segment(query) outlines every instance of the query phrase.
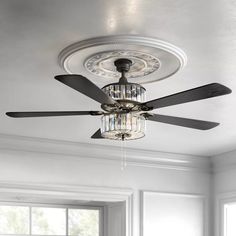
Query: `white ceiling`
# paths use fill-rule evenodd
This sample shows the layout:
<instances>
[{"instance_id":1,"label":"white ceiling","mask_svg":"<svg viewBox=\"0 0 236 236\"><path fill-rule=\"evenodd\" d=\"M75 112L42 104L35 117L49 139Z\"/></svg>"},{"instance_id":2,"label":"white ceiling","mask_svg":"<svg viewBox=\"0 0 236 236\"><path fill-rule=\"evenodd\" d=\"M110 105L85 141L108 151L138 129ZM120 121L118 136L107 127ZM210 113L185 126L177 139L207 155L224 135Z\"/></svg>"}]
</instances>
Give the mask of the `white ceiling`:
<instances>
[{"instance_id":1,"label":"white ceiling","mask_svg":"<svg viewBox=\"0 0 236 236\"><path fill-rule=\"evenodd\" d=\"M148 122L147 127L146 137L140 140L127 142L127 147L206 156L212 155L235 149L236 141L235 114L236 90L236 5L235 1L225 0L208 1L202 0L113 0L43 0L39 1L25 0L0 0L0 70L1 74L0 97L0 133L55 139L80 142L113 145L120 145L120 142L105 140L91 140L90 136L100 127L100 121L98 117L71 117L12 119L5 116L5 111L58 110L86 110L99 109L99 104L70 88L56 81L52 76L64 73L57 63L57 56L62 49L75 42L92 37L121 34L136 34L158 38L172 43L183 49L188 57L188 63L185 69L171 78L151 84L145 85L148 94L147 98L152 99L213 82L219 82L231 88L234 92L227 96L160 109L158 113L221 122L217 128L207 131L200 131L158 123Z\"/></svg>"}]
</instances>

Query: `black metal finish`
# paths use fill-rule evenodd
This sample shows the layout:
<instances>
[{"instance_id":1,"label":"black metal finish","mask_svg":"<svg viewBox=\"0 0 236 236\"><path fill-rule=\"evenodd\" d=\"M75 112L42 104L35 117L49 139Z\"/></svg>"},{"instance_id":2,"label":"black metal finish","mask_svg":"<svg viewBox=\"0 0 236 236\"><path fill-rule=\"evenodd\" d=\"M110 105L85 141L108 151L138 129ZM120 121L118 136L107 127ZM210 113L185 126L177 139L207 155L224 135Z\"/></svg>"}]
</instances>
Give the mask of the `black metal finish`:
<instances>
[{"instance_id":1,"label":"black metal finish","mask_svg":"<svg viewBox=\"0 0 236 236\"><path fill-rule=\"evenodd\" d=\"M125 73L127 73L129 71L132 64L132 61L128 59L124 58L119 58L121 59L117 59L114 63L114 64L116 67L117 71L121 73L121 78L119 80L119 84L128 84L128 81L126 77L125 78Z\"/></svg>"},{"instance_id":2,"label":"black metal finish","mask_svg":"<svg viewBox=\"0 0 236 236\"><path fill-rule=\"evenodd\" d=\"M157 99L146 102L142 104L143 108L145 111L158 108L170 106L200 100L223 95L230 94L232 91L227 87L218 83L214 83L210 84L199 87L181 92L171 95Z\"/></svg>"},{"instance_id":3,"label":"black metal finish","mask_svg":"<svg viewBox=\"0 0 236 236\"><path fill-rule=\"evenodd\" d=\"M219 123L206 121L200 120L191 119L178 117L155 114L151 114L153 115L149 115L145 116L147 120L149 120L163 123L190 128L194 129L203 130L208 130L213 128L219 125Z\"/></svg>"},{"instance_id":4,"label":"black metal finish","mask_svg":"<svg viewBox=\"0 0 236 236\"><path fill-rule=\"evenodd\" d=\"M129 83L126 77L125 76L125 72L122 72L122 75L120 79L119 80L118 84L121 85L129 84Z\"/></svg>"},{"instance_id":5,"label":"black metal finish","mask_svg":"<svg viewBox=\"0 0 236 236\"><path fill-rule=\"evenodd\" d=\"M113 105L106 104L102 104L101 107L104 111L111 113L127 113L133 111L140 111L140 107L139 105L140 103L135 101L129 100L125 100L119 99L121 100L116 100L117 102L117 104Z\"/></svg>"},{"instance_id":6,"label":"black metal finish","mask_svg":"<svg viewBox=\"0 0 236 236\"><path fill-rule=\"evenodd\" d=\"M98 102L102 104L115 104L116 102L93 83L85 77L84 77L80 75L57 75L59 76L55 76L55 79L76 90L89 97Z\"/></svg>"},{"instance_id":7,"label":"black metal finish","mask_svg":"<svg viewBox=\"0 0 236 236\"><path fill-rule=\"evenodd\" d=\"M101 131L99 128L91 137L91 138L96 139L104 139L104 138L103 136L102 138Z\"/></svg>"},{"instance_id":8,"label":"black metal finish","mask_svg":"<svg viewBox=\"0 0 236 236\"><path fill-rule=\"evenodd\" d=\"M121 59L117 59L114 63L114 64L116 67L117 71L122 73L123 72L127 72L129 71L132 64L132 61L128 59L124 58L119 58Z\"/></svg>"},{"instance_id":9,"label":"black metal finish","mask_svg":"<svg viewBox=\"0 0 236 236\"><path fill-rule=\"evenodd\" d=\"M86 115L90 115L94 116L101 115L104 113L101 111L44 111L40 112L36 111L37 112L7 112L6 115L10 117L17 118L37 117L42 117L59 116L69 116Z\"/></svg>"}]
</instances>

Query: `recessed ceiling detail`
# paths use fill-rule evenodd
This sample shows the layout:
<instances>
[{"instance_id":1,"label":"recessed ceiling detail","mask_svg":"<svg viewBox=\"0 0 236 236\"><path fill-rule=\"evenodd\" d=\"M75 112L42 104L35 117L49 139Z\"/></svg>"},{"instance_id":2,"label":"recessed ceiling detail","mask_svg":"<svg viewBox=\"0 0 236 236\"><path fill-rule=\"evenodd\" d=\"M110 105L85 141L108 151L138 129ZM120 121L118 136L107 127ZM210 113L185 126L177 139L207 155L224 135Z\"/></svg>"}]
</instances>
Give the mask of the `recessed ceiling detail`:
<instances>
[{"instance_id":1,"label":"recessed ceiling detail","mask_svg":"<svg viewBox=\"0 0 236 236\"><path fill-rule=\"evenodd\" d=\"M120 58L126 58L132 61L133 66L131 70L127 75L130 81L130 82L141 83L150 83L167 78L176 73L186 65L187 58L184 52L179 48L169 43L157 39L132 35L128 36L124 34L119 36L108 36L88 39L73 44L64 49L59 55L59 63L64 70L70 74L82 74L90 77L95 83L100 82L104 83L117 81L120 76L114 65L114 61ZM91 74L95 76L91 78Z\"/></svg>"}]
</instances>

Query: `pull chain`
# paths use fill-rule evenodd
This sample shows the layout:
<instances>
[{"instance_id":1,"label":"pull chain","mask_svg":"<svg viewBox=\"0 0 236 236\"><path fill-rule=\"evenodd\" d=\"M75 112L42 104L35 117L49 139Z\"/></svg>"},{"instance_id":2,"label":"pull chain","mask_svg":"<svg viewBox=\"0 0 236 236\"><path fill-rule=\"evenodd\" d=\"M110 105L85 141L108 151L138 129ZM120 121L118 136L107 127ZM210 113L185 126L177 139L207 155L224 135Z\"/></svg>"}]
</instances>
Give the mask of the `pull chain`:
<instances>
[{"instance_id":1,"label":"pull chain","mask_svg":"<svg viewBox=\"0 0 236 236\"><path fill-rule=\"evenodd\" d=\"M124 171L127 165L126 149L126 144L124 135L122 135L121 142L121 170Z\"/></svg>"}]
</instances>

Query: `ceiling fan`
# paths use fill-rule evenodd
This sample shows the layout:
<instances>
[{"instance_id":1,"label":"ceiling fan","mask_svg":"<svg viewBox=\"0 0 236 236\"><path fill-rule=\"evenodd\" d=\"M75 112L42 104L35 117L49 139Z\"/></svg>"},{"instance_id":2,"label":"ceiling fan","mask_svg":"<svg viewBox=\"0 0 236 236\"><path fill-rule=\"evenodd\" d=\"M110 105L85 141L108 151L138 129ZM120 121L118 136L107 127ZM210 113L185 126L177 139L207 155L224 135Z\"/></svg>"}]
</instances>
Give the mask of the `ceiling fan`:
<instances>
[{"instance_id":1,"label":"ceiling fan","mask_svg":"<svg viewBox=\"0 0 236 236\"><path fill-rule=\"evenodd\" d=\"M145 124L146 120L165 123L185 127L201 130L207 130L216 127L220 123L185 118L155 114L150 112L154 109L200 100L232 93L229 88L218 83L213 83L160 98L149 101L145 101L145 88L139 84L133 83L129 83L125 75L129 70L132 65L132 61L125 58L121 58L114 61L117 71L121 73L121 77L117 83L108 84L101 89L89 80L81 75L75 75L71 74L55 76L55 79L72 88L100 103L103 111L45 111L41 112L37 111L31 112L7 112L6 115L16 118L33 117L66 116L83 115L102 116L102 122L101 129L99 129L90 137L97 139L104 138L120 140L129 140L141 138L145 135Z\"/></svg>"}]
</instances>

